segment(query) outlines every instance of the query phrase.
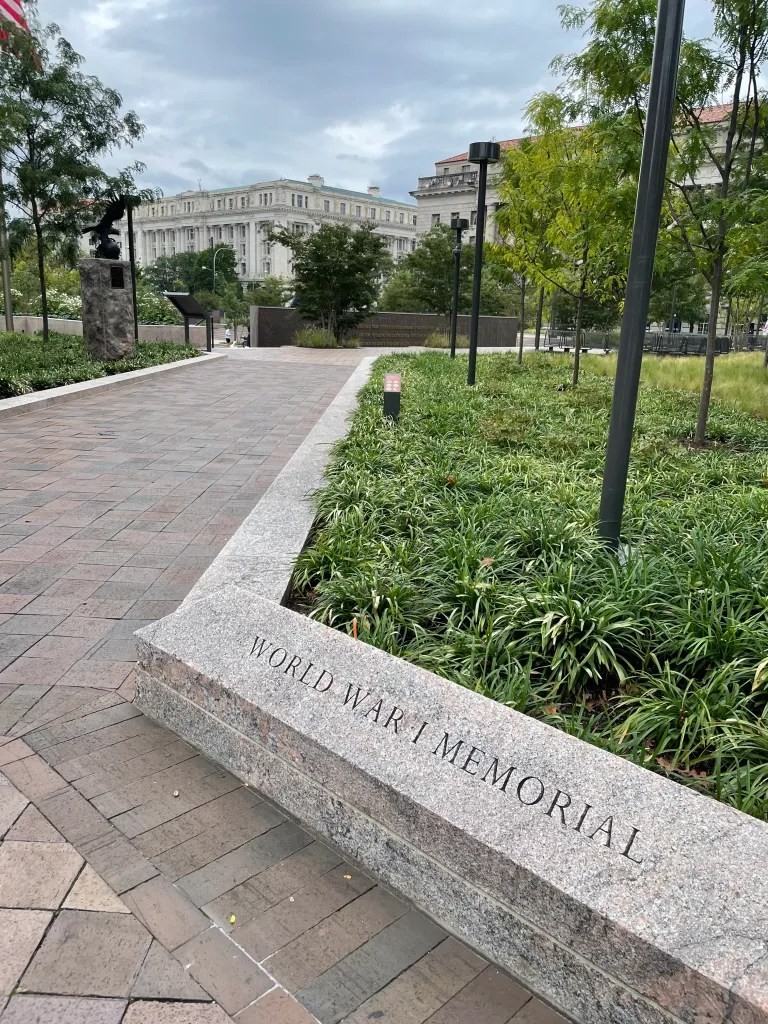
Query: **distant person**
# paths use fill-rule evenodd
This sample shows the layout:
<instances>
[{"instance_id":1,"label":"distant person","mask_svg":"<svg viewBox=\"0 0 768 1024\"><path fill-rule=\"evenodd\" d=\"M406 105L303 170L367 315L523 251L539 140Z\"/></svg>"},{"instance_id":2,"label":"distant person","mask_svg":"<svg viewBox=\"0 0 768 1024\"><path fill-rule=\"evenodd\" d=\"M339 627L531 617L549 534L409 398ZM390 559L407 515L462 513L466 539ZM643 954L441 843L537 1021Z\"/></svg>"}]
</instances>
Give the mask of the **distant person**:
<instances>
[{"instance_id":1,"label":"distant person","mask_svg":"<svg viewBox=\"0 0 768 1024\"><path fill-rule=\"evenodd\" d=\"M242 337L242 347L250 347L250 333L249 328L247 325L244 329Z\"/></svg>"},{"instance_id":2,"label":"distant person","mask_svg":"<svg viewBox=\"0 0 768 1024\"><path fill-rule=\"evenodd\" d=\"M231 331L228 326L225 331L225 343L231 346L232 339L232 335Z\"/></svg>"}]
</instances>

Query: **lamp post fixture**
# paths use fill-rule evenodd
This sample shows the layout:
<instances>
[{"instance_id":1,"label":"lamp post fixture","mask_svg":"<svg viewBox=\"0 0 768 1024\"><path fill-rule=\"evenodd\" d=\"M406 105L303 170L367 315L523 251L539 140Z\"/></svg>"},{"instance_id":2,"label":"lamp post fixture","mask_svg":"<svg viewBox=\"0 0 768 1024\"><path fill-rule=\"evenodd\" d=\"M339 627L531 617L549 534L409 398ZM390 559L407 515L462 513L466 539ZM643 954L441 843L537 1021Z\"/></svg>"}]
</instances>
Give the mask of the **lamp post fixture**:
<instances>
[{"instance_id":1,"label":"lamp post fixture","mask_svg":"<svg viewBox=\"0 0 768 1024\"><path fill-rule=\"evenodd\" d=\"M457 323L460 287L462 240L463 232L469 228L468 220L454 217L451 221L451 228L456 234L456 241L453 249L454 259L454 270L453 293L451 312L450 335L450 357L455 359L456 349Z\"/></svg>"},{"instance_id":2,"label":"lamp post fixture","mask_svg":"<svg viewBox=\"0 0 768 1024\"><path fill-rule=\"evenodd\" d=\"M470 387L475 385L478 337L480 295L482 274L486 195L488 164L498 162L500 158L500 145L495 142L481 142L470 144L468 158L470 163L479 164L475 253L475 257L470 326L469 355L468 377L467 382Z\"/></svg>"},{"instance_id":3,"label":"lamp post fixture","mask_svg":"<svg viewBox=\"0 0 768 1024\"><path fill-rule=\"evenodd\" d=\"M598 533L607 545L616 550L619 546L640 377L645 329L665 181L666 167L673 122L673 113L681 45L685 0L658 0L656 34L634 225L620 338L616 377L613 395L600 507Z\"/></svg>"},{"instance_id":4,"label":"lamp post fixture","mask_svg":"<svg viewBox=\"0 0 768 1024\"><path fill-rule=\"evenodd\" d=\"M214 252L213 259L213 285L212 290L215 295L216 266L216 260L217 256L220 252L225 251L227 247L220 247Z\"/></svg>"}]
</instances>

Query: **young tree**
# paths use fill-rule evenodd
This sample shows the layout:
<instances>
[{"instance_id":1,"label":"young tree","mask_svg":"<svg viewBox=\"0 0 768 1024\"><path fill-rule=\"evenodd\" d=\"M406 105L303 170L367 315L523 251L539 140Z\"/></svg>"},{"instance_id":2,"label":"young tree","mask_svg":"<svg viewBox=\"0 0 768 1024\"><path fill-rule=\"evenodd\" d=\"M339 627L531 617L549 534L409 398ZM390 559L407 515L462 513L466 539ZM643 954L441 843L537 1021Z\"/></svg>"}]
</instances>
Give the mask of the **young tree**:
<instances>
[{"instance_id":1,"label":"young tree","mask_svg":"<svg viewBox=\"0 0 768 1024\"><path fill-rule=\"evenodd\" d=\"M383 311L398 312L410 312L425 313L430 311L426 304L417 296L412 274L404 260L400 261L385 283L378 304L378 308Z\"/></svg>"},{"instance_id":2,"label":"young tree","mask_svg":"<svg viewBox=\"0 0 768 1024\"><path fill-rule=\"evenodd\" d=\"M269 276L262 281L250 287L245 295L250 305L270 307L280 307L284 306L289 289L283 279L275 276Z\"/></svg>"},{"instance_id":3,"label":"young tree","mask_svg":"<svg viewBox=\"0 0 768 1024\"><path fill-rule=\"evenodd\" d=\"M733 233L744 216L744 199L750 192L766 126L766 104L761 78L768 50L768 0L712 0L716 36L711 42L684 41L677 87L677 125L668 168L667 216L676 226L675 239L694 257L710 288L710 304L707 349L695 438L704 443L712 388L721 298L728 289L728 276L739 269L730 257ZM588 42L580 54L558 60L556 67L565 72L571 95L583 115L590 119L633 174L638 168L652 58L652 45L656 6L654 0L593 0L587 8L570 6L563 9L563 25L586 32ZM716 108L724 94L728 102Z\"/></svg>"},{"instance_id":4,"label":"young tree","mask_svg":"<svg viewBox=\"0 0 768 1024\"><path fill-rule=\"evenodd\" d=\"M238 331L241 327L245 327L250 321L250 310L251 302L247 294L243 294L241 286L229 284L221 293L220 300L220 307L224 314L226 323L233 328L234 340L237 341Z\"/></svg>"},{"instance_id":5,"label":"young tree","mask_svg":"<svg viewBox=\"0 0 768 1024\"><path fill-rule=\"evenodd\" d=\"M422 311L444 315L447 319L451 314L455 259L453 253L455 235L447 225L437 225L423 235L417 248L398 263L398 272L408 274L411 296ZM463 311L470 304L474 255L474 246L464 245L462 249L459 308Z\"/></svg>"},{"instance_id":6,"label":"young tree","mask_svg":"<svg viewBox=\"0 0 768 1024\"><path fill-rule=\"evenodd\" d=\"M497 225L509 239L510 262L538 286L548 285L572 297L576 303L573 386L578 385L584 310L588 296L604 301L617 294L625 274L635 188L590 129L572 127L570 105L557 93L538 95L527 110L532 136L522 146L508 152L502 171L499 194L506 202L497 215Z\"/></svg>"},{"instance_id":7,"label":"young tree","mask_svg":"<svg viewBox=\"0 0 768 1024\"><path fill-rule=\"evenodd\" d=\"M82 220L86 204L100 196L107 178L95 161L124 145L132 145L145 130L133 112L121 114L121 95L81 71L82 59L52 24L27 36L10 30L14 43L0 54L0 147L5 175L5 198L31 221L37 245L37 260L41 294L44 338L48 339L48 315L45 277L46 227L66 234L75 234Z\"/></svg>"},{"instance_id":8,"label":"young tree","mask_svg":"<svg viewBox=\"0 0 768 1024\"><path fill-rule=\"evenodd\" d=\"M357 228L342 224L324 224L315 232L306 236L284 229L272 233L271 239L293 251L294 284L302 315L308 321L331 333L338 341L352 328L372 314L378 293L381 277L392 264L384 237L376 233L373 224L364 224Z\"/></svg>"},{"instance_id":9,"label":"young tree","mask_svg":"<svg viewBox=\"0 0 768 1024\"><path fill-rule=\"evenodd\" d=\"M455 267L454 253L455 235L446 225L438 225L424 235L417 249L403 258L383 289L379 307L391 311L428 312L450 317ZM493 248L488 246L486 269L481 282L480 313L484 315L510 315L519 311L519 285L507 267L493 256ZM465 244L462 248L460 279L459 312L465 314L470 312L475 245Z\"/></svg>"}]
</instances>

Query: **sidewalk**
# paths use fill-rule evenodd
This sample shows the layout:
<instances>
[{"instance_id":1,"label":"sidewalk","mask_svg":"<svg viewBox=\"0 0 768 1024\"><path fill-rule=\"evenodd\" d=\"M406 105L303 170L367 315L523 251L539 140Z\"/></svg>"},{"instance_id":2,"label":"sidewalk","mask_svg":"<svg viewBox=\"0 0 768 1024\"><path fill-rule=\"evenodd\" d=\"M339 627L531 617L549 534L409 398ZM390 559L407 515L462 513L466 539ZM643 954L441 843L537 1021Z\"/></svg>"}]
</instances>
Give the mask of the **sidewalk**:
<instances>
[{"instance_id":1,"label":"sidewalk","mask_svg":"<svg viewBox=\"0 0 768 1024\"><path fill-rule=\"evenodd\" d=\"M250 359L247 353L101 395L97 394L5 421L0 471L0 1001L0 1024L297 1024L382 1021L386 1024L559 1024L561 1017L289 820L280 811L133 707L133 630L175 608L252 508L342 385L358 360L330 361L320 355Z\"/></svg>"}]
</instances>

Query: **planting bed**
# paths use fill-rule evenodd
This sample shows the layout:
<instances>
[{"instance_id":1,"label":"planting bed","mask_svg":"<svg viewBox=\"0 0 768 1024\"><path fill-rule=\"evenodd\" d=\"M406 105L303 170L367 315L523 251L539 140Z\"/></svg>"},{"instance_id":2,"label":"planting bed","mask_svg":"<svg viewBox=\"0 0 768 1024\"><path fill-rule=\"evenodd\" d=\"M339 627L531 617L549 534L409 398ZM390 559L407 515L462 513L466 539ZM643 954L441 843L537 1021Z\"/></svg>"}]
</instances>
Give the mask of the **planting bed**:
<instances>
[{"instance_id":1,"label":"planting bed","mask_svg":"<svg viewBox=\"0 0 768 1024\"><path fill-rule=\"evenodd\" d=\"M765 819L768 810L768 422L714 403L710 423L711 449L689 448L698 397L692 393L647 386L641 392L626 515L626 557L619 562L598 545L595 529L612 381L587 366L579 389L569 389L570 361L559 357L531 357L519 368L513 355L480 356L476 390L466 388L466 360L430 354L382 358L363 393L348 436L333 453L325 487L317 497L318 528L296 564L293 605L325 623L592 743ZM403 373L403 413L396 425L381 418L382 376L393 369Z\"/></svg>"},{"instance_id":2,"label":"planting bed","mask_svg":"<svg viewBox=\"0 0 768 1024\"><path fill-rule=\"evenodd\" d=\"M193 346L164 342L139 342L137 355L133 358L107 363L91 360L86 353L82 337L52 334L47 344L40 335L0 333L0 399L14 397L35 392L194 357L200 354Z\"/></svg>"}]
</instances>

